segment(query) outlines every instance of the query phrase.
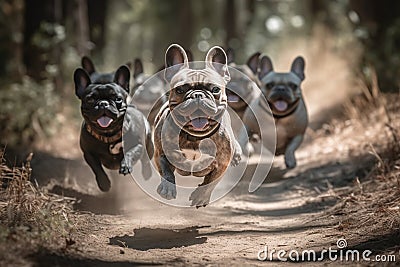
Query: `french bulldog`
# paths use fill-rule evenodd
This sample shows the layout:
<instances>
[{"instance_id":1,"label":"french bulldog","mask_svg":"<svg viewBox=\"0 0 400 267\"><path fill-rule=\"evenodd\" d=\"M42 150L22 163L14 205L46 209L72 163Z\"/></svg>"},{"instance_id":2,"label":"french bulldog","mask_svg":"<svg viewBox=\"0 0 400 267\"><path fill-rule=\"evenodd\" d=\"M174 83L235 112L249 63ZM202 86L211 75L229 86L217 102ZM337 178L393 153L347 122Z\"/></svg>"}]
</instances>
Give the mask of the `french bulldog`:
<instances>
[{"instance_id":1,"label":"french bulldog","mask_svg":"<svg viewBox=\"0 0 400 267\"><path fill-rule=\"evenodd\" d=\"M101 73L97 72L93 63L91 59L87 56L83 56L81 60L81 65L82 67L89 75L92 83L97 84L102 84L109 83L113 82L114 74L114 72L106 73Z\"/></svg>"},{"instance_id":2,"label":"french bulldog","mask_svg":"<svg viewBox=\"0 0 400 267\"><path fill-rule=\"evenodd\" d=\"M102 166L114 170L119 169L119 173L125 175L131 172L135 163L140 159L142 166L142 174L145 179L151 177L151 169L150 160L153 154L153 146L151 138L151 129L143 114L134 107L126 103L129 89L130 72L127 66L121 66L115 73L113 80L109 83L101 84L92 83L91 79L86 71L80 67L74 71L75 92L77 96L81 101L81 112L84 119L81 129L80 140L80 146L86 161L91 168L95 175L98 186L102 191L107 191L111 188L111 183ZM125 157L122 148L122 136L124 133L124 141L123 145L125 152Z\"/></svg>"},{"instance_id":3,"label":"french bulldog","mask_svg":"<svg viewBox=\"0 0 400 267\"><path fill-rule=\"evenodd\" d=\"M232 132L229 115L227 111L227 99L225 91L225 87L230 78L228 70L226 55L223 49L217 46L210 49L206 56L204 69L196 69L190 68L185 50L177 44L173 44L166 50L165 63L165 80L170 84L169 101L164 105L157 116L154 137L155 148L154 157L157 168L161 176L161 182L157 189L160 196L166 199L175 199L177 194L174 171L184 176L192 175L198 177L204 177L203 182L192 193L189 199L192 206L203 207L209 203L211 194L219 179L225 172L230 164L235 167L239 162L241 157L241 149Z\"/></svg>"},{"instance_id":4,"label":"french bulldog","mask_svg":"<svg viewBox=\"0 0 400 267\"><path fill-rule=\"evenodd\" d=\"M276 142L275 155L284 155L285 163L288 170L296 167L295 151L299 147L303 140L304 134L308 125L308 116L307 111L302 94L301 84L305 77L304 73L305 63L304 59L299 56L292 63L290 72L283 73L275 72L270 58L264 55L260 61L258 76L260 88L263 96L254 100L244 114L243 121L246 127L246 131L240 134L240 142L242 147L246 154L251 154L251 146L242 141L246 139L246 136L251 136L255 135L260 136L260 131L264 131L264 136L268 136L263 141L264 146L273 152L271 138L268 138L271 129L260 129L256 119L261 120L266 122L274 120L276 131Z\"/></svg>"},{"instance_id":5,"label":"french bulldog","mask_svg":"<svg viewBox=\"0 0 400 267\"><path fill-rule=\"evenodd\" d=\"M154 124L155 118L163 104L167 101L167 85L162 77L156 76L150 77L144 74L143 65L141 59L135 58L133 66L133 71L134 85L132 89L132 102L147 118L151 126L155 125Z\"/></svg>"},{"instance_id":6,"label":"french bulldog","mask_svg":"<svg viewBox=\"0 0 400 267\"><path fill-rule=\"evenodd\" d=\"M227 85L226 92L228 99L228 105L236 112L241 120L245 111L248 105L258 96L257 81L257 74L259 59L261 53L257 52L250 56L245 65L238 65L234 63L235 57L233 49L230 48L226 50L229 65L239 71L230 71L231 79Z\"/></svg>"}]
</instances>

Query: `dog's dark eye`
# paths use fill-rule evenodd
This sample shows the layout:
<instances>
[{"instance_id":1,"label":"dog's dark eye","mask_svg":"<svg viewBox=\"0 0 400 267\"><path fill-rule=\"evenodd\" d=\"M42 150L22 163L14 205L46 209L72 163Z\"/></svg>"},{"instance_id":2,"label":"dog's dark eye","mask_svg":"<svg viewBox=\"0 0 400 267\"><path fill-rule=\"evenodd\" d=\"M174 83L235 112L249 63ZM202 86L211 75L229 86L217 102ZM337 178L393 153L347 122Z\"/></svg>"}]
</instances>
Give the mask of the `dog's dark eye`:
<instances>
[{"instance_id":1,"label":"dog's dark eye","mask_svg":"<svg viewBox=\"0 0 400 267\"><path fill-rule=\"evenodd\" d=\"M299 87L297 85L293 83L289 83L289 87L293 90L295 90Z\"/></svg>"},{"instance_id":2,"label":"dog's dark eye","mask_svg":"<svg viewBox=\"0 0 400 267\"><path fill-rule=\"evenodd\" d=\"M96 101L92 98L88 97L87 96L86 101L88 104L94 104L95 102Z\"/></svg>"},{"instance_id":3,"label":"dog's dark eye","mask_svg":"<svg viewBox=\"0 0 400 267\"><path fill-rule=\"evenodd\" d=\"M213 94L218 94L222 91L221 90L219 87L215 86L214 86L211 91Z\"/></svg>"},{"instance_id":4,"label":"dog's dark eye","mask_svg":"<svg viewBox=\"0 0 400 267\"><path fill-rule=\"evenodd\" d=\"M175 90L176 93L178 94L182 94L186 91L181 87L177 87Z\"/></svg>"},{"instance_id":5,"label":"dog's dark eye","mask_svg":"<svg viewBox=\"0 0 400 267\"><path fill-rule=\"evenodd\" d=\"M269 82L271 83L268 83L265 85L266 89L271 89L276 85L272 82Z\"/></svg>"},{"instance_id":6,"label":"dog's dark eye","mask_svg":"<svg viewBox=\"0 0 400 267\"><path fill-rule=\"evenodd\" d=\"M122 103L123 99L122 98L118 96L117 98L116 96L115 102L118 103Z\"/></svg>"}]
</instances>

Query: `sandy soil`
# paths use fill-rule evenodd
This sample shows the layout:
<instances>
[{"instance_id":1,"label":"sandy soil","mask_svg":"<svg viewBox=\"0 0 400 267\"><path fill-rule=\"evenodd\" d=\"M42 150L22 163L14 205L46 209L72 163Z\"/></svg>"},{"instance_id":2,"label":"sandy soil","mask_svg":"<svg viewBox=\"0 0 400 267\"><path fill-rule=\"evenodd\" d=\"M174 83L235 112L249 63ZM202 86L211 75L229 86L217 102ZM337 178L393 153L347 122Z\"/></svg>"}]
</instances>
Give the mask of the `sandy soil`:
<instances>
[{"instance_id":1,"label":"sandy soil","mask_svg":"<svg viewBox=\"0 0 400 267\"><path fill-rule=\"evenodd\" d=\"M257 258L259 252L267 246L269 252L281 250L292 251L315 250L318 258L323 257L323 262L303 261L301 265L315 266L326 265L358 265L366 266L381 265L376 262L332 261L321 251L329 248L336 249L338 239L346 239L348 249L371 250L373 255L396 255L396 261L400 263L400 225L384 220L368 207L368 202L376 201L373 195L363 194L364 202L356 203L360 198L357 192L361 190L365 181L372 190L383 187L376 185L371 177L379 161L373 151L384 152L392 136L388 126L388 119L385 112L390 112L392 128L400 129L399 96L387 96L394 104L385 110L381 107L363 110L364 115L360 116L358 109L347 109L347 119L338 117L329 124L318 124L315 131L308 129L305 140L297 153L298 167L288 172L284 168L283 158L278 156L267 179L255 193L247 192L249 177L256 166L249 164L240 183L226 196L204 208L176 208L154 200L141 190L131 177L112 173L112 190L108 193L101 193L96 186L94 176L84 161L78 147L79 123L62 131L68 138L47 141L47 152L35 152L32 162L32 178L53 193L77 199L69 219L74 225L70 243L55 247L51 244L43 244L43 249L34 252L10 265L33 266L132 266L138 265L205 266L283 265L275 252L271 260L261 261ZM393 216L400 218L399 207L400 193L393 192L393 201L388 207ZM319 121L318 112L311 112L312 126ZM388 186L400 188L394 182ZM393 169L400 168L400 161ZM385 263L394 267L397 263ZM399 173L394 174L398 182Z\"/></svg>"},{"instance_id":2,"label":"sandy soil","mask_svg":"<svg viewBox=\"0 0 400 267\"><path fill-rule=\"evenodd\" d=\"M113 187L110 193L100 193L95 185L93 175L81 158L69 159L55 158L49 155L37 155L38 161L32 161L33 177L43 184L52 181L51 192L79 199L74 206L75 214L70 217L77 224L72 236L74 244L65 249L41 252L30 256L29 264L40 266L126 266L141 265L208 266L221 265L225 266L264 265L276 266L286 264L278 260L276 252L271 260L261 261L257 259L258 254L266 245L269 251L313 250L321 257L322 249L337 248L337 239L345 238L349 249L371 250L374 254L394 254L400 262L399 248L400 244L399 231L389 228L375 228L368 224L343 227L349 216L336 207L340 199L336 192L357 186L356 180L367 176L377 161L371 153L371 144L379 150L379 140L389 139L384 120L374 125L348 120L340 122L340 127L326 126L317 132L309 131L306 140L297 153L298 167L290 172L285 171L282 157L278 157L265 183L254 193L247 193L247 178L253 166L249 166L240 184L225 197L204 208L177 208L160 203L142 192L130 177L113 174ZM337 261L333 263L325 256L323 262L301 262L310 266L354 264L358 262ZM374 265L374 262L364 262L360 265Z\"/></svg>"}]
</instances>

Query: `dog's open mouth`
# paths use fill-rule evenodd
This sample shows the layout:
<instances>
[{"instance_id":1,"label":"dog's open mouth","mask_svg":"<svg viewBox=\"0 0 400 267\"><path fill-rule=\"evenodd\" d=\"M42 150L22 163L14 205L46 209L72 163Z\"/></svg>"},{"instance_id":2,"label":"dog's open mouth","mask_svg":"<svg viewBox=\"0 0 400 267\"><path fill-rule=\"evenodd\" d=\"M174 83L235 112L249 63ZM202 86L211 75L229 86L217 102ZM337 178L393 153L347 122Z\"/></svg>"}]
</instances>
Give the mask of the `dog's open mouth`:
<instances>
[{"instance_id":1,"label":"dog's open mouth","mask_svg":"<svg viewBox=\"0 0 400 267\"><path fill-rule=\"evenodd\" d=\"M192 126L194 130L200 131L205 129L209 124L209 119L205 117L197 117L199 118L195 118L190 121L190 125Z\"/></svg>"},{"instance_id":2,"label":"dog's open mouth","mask_svg":"<svg viewBox=\"0 0 400 267\"><path fill-rule=\"evenodd\" d=\"M100 117L97 121L98 125L103 128L107 128L113 121L113 119L109 117L105 116Z\"/></svg>"},{"instance_id":3,"label":"dog's open mouth","mask_svg":"<svg viewBox=\"0 0 400 267\"><path fill-rule=\"evenodd\" d=\"M274 108L278 111L282 112L286 110L287 110L288 106L289 106L287 102L283 100L276 100L278 101L274 101L273 104Z\"/></svg>"}]
</instances>

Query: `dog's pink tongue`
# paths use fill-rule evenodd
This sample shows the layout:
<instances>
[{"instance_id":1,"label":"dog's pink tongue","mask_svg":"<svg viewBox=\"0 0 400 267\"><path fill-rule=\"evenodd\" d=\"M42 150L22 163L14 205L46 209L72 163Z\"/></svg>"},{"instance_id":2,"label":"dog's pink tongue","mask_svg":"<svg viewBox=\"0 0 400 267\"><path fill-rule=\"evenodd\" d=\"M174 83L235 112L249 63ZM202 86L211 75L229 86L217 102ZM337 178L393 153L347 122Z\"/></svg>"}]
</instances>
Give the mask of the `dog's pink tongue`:
<instances>
[{"instance_id":1,"label":"dog's pink tongue","mask_svg":"<svg viewBox=\"0 0 400 267\"><path fill-rule=\"evenodd\" d=\"M104 116L100 117L97 121L97 123L98 123L100 127L105 128L107 127L112 123L113 119L106 116Z\"/></svg>"},{"instance_id":2,"label":"dog's pink tongue","mask_svg":"<svg viewBox=\"0 0 400 267\"><path fill-rule=\"evenodd\" d=\"M208 122L208 119L203 117L199 117L201 118L196 118L191 120L191 123L194 128L198 130L204 129Z\"/></svg>"},{"instance_id":3,"label":"dog's pink tongue","mask_svg":"<svg viewBox=\"0 0 400 267\"><path fill-rule=\"evenodd\" d=\"M286 101L279 100L277 101L276 101L273 103L275 108L279 111L285 111L288 107L288 105Z\"/></svg>"},{"instance_id":4,"label":"dog's pink tongue","mask_svg":"<svg viewBox=\"0 0 400 267\"><path fill-rule=\"evenodd\" d=\"M229 102L238 102L239 100L239 96L235 94L229 94L227 95L228 101Z\"/></svg>"}]
</instances>

